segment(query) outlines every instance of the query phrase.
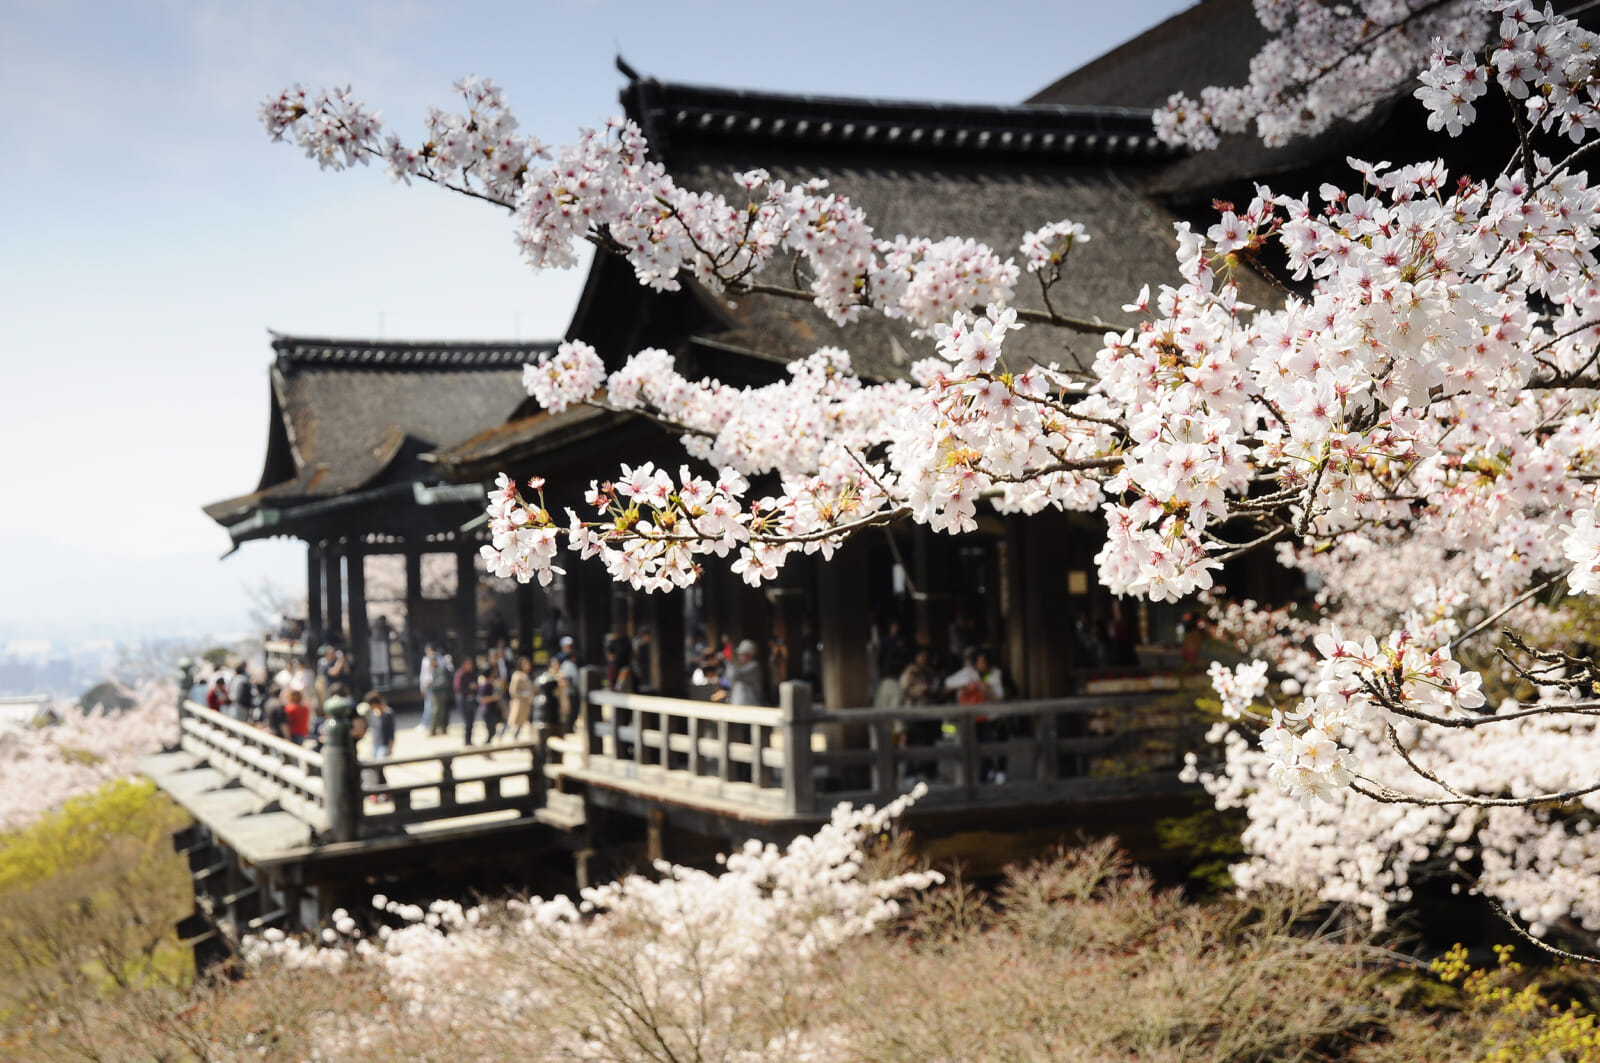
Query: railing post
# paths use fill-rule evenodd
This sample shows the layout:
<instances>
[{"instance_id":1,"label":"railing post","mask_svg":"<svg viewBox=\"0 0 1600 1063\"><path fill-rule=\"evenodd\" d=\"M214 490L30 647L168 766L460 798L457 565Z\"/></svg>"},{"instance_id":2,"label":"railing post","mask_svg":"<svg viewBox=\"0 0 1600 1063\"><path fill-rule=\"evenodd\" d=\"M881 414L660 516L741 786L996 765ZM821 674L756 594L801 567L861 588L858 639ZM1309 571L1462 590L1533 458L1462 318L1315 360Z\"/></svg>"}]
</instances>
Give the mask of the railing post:
<instances>
[{"instance_id":1,"label":"railing post","mask_svg":"<svg viewBox=\"0 0 1600 1063\"><path fill-rule=\"evenodd\" d=\"M578 693L579 700L578 723L580 733L579 754L579 769L589 769L591 754L598 751L594 734L595 707L590 700L590 692L605 689L605 674L603 669L590 666L580 670Z\"/></svg>"},{"instance_id":2,"label":"railing post","mask_svg":"<svg viewBox=\"0 0 1600 1063\"><path fill-rule=\"evenodd\" d=\"M779 684L779 717L784 749L784 810L792 814L810 813L815 805L811 739L812 714L810 685L804 681L790 680Z\"/></svg>"},{"instance_id":3,"label":"railing post","mask_svg":"<svg viewBox=\"0 0 1600 1063\"><path fill-rule=\"evenodd\" d=\"M1059 730L1057 709L1049 709L1035 716L1036 760L1036 770L1035 779L1042 781L1056 781L1059 777Z\"/></svg>"},{"instance_id":4,"label":"railing post","mask_svg":"<svg viewBox=\"0 0 1600 1063\"><path fill-rule=\"evenodd\" d=\"M176 663L179 673L179 688L177 694L177 743L174 749L182 749L184 719L186 714L185 706L194 683L196 664L193 659L185 656Z\"/></svg>"},{"instance_id":5,"label":"railing post","mask_svg":"<svg viewBox=\"0 0 1600 1063\"><path fill-rule=\"evenodd\" d=\"M886 804L895 799L898 790L896 775L893 728L892 721L877 720L870 723L870 745L873 752L873 788L880 804Z\"/></svg>"},{"instance_id":6,"label":"railing post","mask_svg":"<svg viewBox=\"0 0 1600 1063\"><path fill-rule=\"evenodd\" d=\"M534 810L545 807L547 800L547 779L545 771L548 752L548 731L542 728L536 728L536 746L531 752L532 764L529 782L529 792L533 802Z\"/></svg>"},{"instance_id":7,"label":"railing post","mask_svg":"<svg viewBox=\"0 0 1600 1063\"><path fill-rule=\"evenodd\" d=\"M977 739L976 722L971 712L960 715L956 722L960 771L962 776L960 781L969 800L976 798L978 790L980 758L977 747L978 743Z\"/></svg>"},{"instance_id":8,"label":"railing post","mask_svg":"<svg viewBox=\"0 0 1600 1063\"><path fill-rule=\"evenodd\" d=\"M323 766L322 775L327 812L333 840L339 843L358 840L361 809L360 774L351 722L354 705L347 697L333 697L324 704L324 709L329 718L323 733Z\"/></svg>"}]
</instances>

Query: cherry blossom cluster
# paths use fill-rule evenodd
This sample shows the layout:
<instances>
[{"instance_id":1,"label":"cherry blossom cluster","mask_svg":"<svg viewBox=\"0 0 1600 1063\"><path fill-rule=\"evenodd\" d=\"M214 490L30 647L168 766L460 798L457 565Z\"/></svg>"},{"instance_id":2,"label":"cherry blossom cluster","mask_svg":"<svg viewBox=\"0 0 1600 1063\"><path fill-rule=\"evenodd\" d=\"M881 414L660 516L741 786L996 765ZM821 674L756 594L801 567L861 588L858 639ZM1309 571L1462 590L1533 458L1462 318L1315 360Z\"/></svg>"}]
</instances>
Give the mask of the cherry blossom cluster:
<instances>
[{"instance_id":1,"label":"cherry blossom cluster","mask_svg":"<svg viewBox=\"0 0 1600 1063\"><path fill-rule=\"evenodd\" d=\"M125 711L113 712L98 705L85 712L68 706L57 710L55 723L0 729L0 832L19 829L72 797L109 781L134 774L138 758L160 750L176 733L176 692L170 682L152 682L134 690L135 704Z\"/></svg>"},{"instance_id":2,"label":"cherry blossom cluster","mask_svg":"<svg viewBox=\"0 0 1600 1063\"><path fill-rule=\"evenodd\" d=\"M251 967L371 965L384 975L387 1004L357 1021L346 1015L328 1041L360 1042L364 1023L414 1022L423 1016L452 1016L455 1023L485 1029L515 1029L529 1010L572 1017L563 1032L570 1043L545 1047L550 1054L579 1058L636 1058L623 1047L634 1034L625 1000L654 1016L652 1031L696 1048L701 1058L760 1059L763 1046L728 1043L725 1039L754 1024L726 1021L735 1009L765 1006L813 978L816 958L894 919L901 899L942 881L937 872L907 871L880 877L866 873L868 850L920 792L878 810L840 807L815 834L799 836L783 848L753 841L722 859L718 875L659 862L652 877L637 875L582 891L577 901L564 896L471 907L441 900L422 906L374 896L375 934L364 933L352 913L338 910L319 934L308 941L273 931L246 941L242 951ZM808 1058L801 1048L828 1044L829 1031L806 1029L802 1023L773 1033L785 1040L785 1058Z\"/></svg>"},{"instance_id":3,"label":"cherry blossom cluster","mask_svg":"<svg viewBox=\"0 0 1600 1063\"><path fill-rule=\"evenodd\" d=\"M868 385L853 374L847 353L827 347L790 367L790 380L746 390L681 377L665 351L641 351L597 386L603 366L593 350L573 342L525 372L534 396L554 410L583 399L607 409L644 413L682 429L686 453L722 470L714 482L683 465L675 478L653 464L624 468L618 479L592 484L586 498L592 518L568 512L569 547L584 557L600 556L614 576L642 589L665 589L695 580L701 555L738 553L732 569L753 584L773 578L789 555L832 552L841 540L861 528L904 514L942 531L974 529L980 503L1007 511L1036 512L1048 506L1091 510L1103 500L1100 484L1120 465L1115 427L1093 402L1066 402L1074 381L1051 365L1008 372L1003 360L1004 336L1019 327L1015 310L991 307L988 316L970 317L959 311L936 330L938 355L914 367L922 387L902 381ZM504 478L490 505L492 547L484 553L493 571L523 578L547 578L555 559L550 512ZM750 478L774 472L781 478L780 493L749 499Z\"/></svg>"},{"instance_id":4,"label":"cherry blossom cluster","mask_svg":"<svg viewBox=\"0 0 1600 1063\"><path fill-rule=\"evenodd\" d=\"M1600 804L1592 790L1561 806L1518 803L1536 795L1578 792L1594 786L1593 762L1600 749L1600 734L1593 717L1559 713L1515 717L1527 707L1507 701L1494 714L1509 718L1488 727L1439 729L1401 718L1389 734L1382 727L1344 728L1339 748L1364 781L1361 789L1322 787L1311 801L1280 786L1285 757L1294 753L1303 764L1329 752L1318 735L1302 741L1299 750L1265 750L1237 728L1219 725L1211 736L1223 755L1220 763L1202 771L1192 759L1186 775L1203 783L1220 808L1242 808L1249 819L1241 840L1249 857L1232 869L1235 882L1245 890L1273 884L1315 888L1326 900L1356 903L1381 924L1393 904L1410 901L1412 882L1424 875L1451 877L1463 888L1487 894L1538 936L1559 925L1600 940L1600 846L1592 825ZM1455 793L1492 795L1499 805L1454 800ZM1410 793L1416 800L1375 799L1360 791L1384 794Z\"/></svg>"},{"instance_id":5,"label":"cherry blossom cluster","mask_svg":"<svg viewBox=\"0 0 1600 1063\"><path fill-rule=\"evenodd\" d=\"M1249 81L1241 86L1205 88L1198 100L1178 92L1156 116L1157 133L1167 141L1202 149L1215 148L1221 135L1252 132L1269 146L1280 146L1295 137L1317 134L1339 119L1359 121L1421 70L1431 47L1455 53L1473 52L1488 38L1492 21L1477 0L1357 0L1344 4L1328 4L1315 0L1257 0L1254 10L1271 37L1252 61ZM1450 91L1450 83L1444 81L1436 91Z\"/></svg>"},{"instance_id":6,"label":"cherry blossom cluster","mask_svg":"<svg viewBox=\"0 0 1600 1063\"><path fill-rule=\"evenodd\" d=\"M1498 40L1489 58L1494 78L1510 97L1521 102L1528 123L1536 129L1554 130L1577 143L1600 126L1595 105L1600 96L1596 51L1600 46L1600 36L1584 29L1573 20L1538 7L1528 0L1496 0L1488 6L1500 16ZM1463 50L1436 40L1416 95L1430 111L1429 128L1444 128L1454 137L1476 116L1470 102L1483 94L1489 74L1470 57L1457 54Z\"/></svg>"},{"instance_id":7,"label":"cherry blossom cluster","mask_svg":"<svg viewBox=\"0 0 1600 1063\"><path fill-rule=\"evenodd\" d=\"M1261 745L1223 727L1224 770L1203 775L1219 799L1261 808L1260 854L1291 807L1301 822L1372 801L1400 811L1376 817L1350 867L1308 863L1371 908L1405 891L1409 865L1440 859L1442 840L1481 846L1485 880L1527 920L1548 923L1550 905L1588 911L1571 885L1557 902L1525 881L1592 843L1524 802L1574 790L1590 734L1553 686L1531 712L1487 713L1479 675L1460 666L1456 644L1496 621L1540 623L1533 593L1564 578L1574 594L1600 594L1600 260L1600 195L1581 166L1600 113L1590 65L1596 41L1572 21L1517 0L1482 5L1379 0L1338 7L1285 0L1257 6L1274 39L1255 62L1250 85L1175 104L1157 123L1195 142L1254 123L1269 141L1320 128L1336 114L1358 116L1424 66L1419 95L1437 127L1455 134L1473 123L1488 83L1518 100L1519 148L1497 175L1453 176L1442 163L1351 162L1353 180L1291 195L1260 185L1246 204L1220 204L1214 225L1177 227L1176 276L1145 288L1123 309L1133 323L1107 329L1089 372L1007 361L1006 337L1023 323L1068 324L1048 306L1068 251L1089 234L1063 220L1025 236L1023 258L1043 283L1044 312L1013 306L1018 268L975 241L877 238L860 209L816 182L791 187L760 170L735 176L746 203L677 188L633 126L613 122L524 172L509 206L535 265L567 264L579 238L628 258L643 284L672 288L684 273L714 291L808 298L844 324L868 309L907 320L934 338L934 355L913 364L910 381L875 384L857 379L843 350L822 348L778 384L748 389L683 377L666 351L642 351L614 371L580 342L527 369L529 391L552 412L578 402L653 418L680 433L689 460L628 465L557 519L538 488L502 479L490 503L492 570L521 579L548 578L563 545L644 590L691 583L706 555L729 557L746 581L771 580L794 553L828 553L848 535L901 516L949 533L973 530L983 509L1025 514L1051 507L1104 513L1108 537L1095 562L1112 592L1170 601L1208 589L1224 560L1274 544L1322 582L1317 613L1295 617L1270 654L1291 680L1279 706L1261 666L1215 673L1229 716L1265 724ZM344 96L268 109L319 158L359 158L367 116ZM1281 290L1282 304L1258 309L1242 300L1239 275L1251 269ZM1570 751L1555 767L1496 761L1490 750L1519 743L1551 754ZM1263 618L1221 607L1239 637L1262 632ZM772 282L779 254L793 254L796 289ZM1580 145L1566 156L1544 153L1562 136ZM1392 636L1341 639L1331 625ZM1499 17L1485 66L1475 56Z\"/></svg>"},{"instance_id":8,"label":"cherry blossom cluster","mask_svg":"<svg viewBox=\"0 0 1600 1063\"><path fill-rule=\"evenodd\" d=\"M260 107L261 120L274 140L291 139L323 167L339 169L381 158L396 181L417 177L503 205L514 212L518 245L533 268L567 268L577 263L576 244L585 240L627 258L641 284L660 290L676 290L684 273L714 291L750 289L782 253L809 273L805 292L838 323L854 321L865 307L928 329L957 311L1010 302L1020 268L981 242L961 238L877 237L861 211L818 179L791 185L760 170L735 175L744 202L682 188L648 153L648 145L636 124L616 118L551 152L535 139L522 137L497 85L471 76L455 84L469 107L464 114L430 110L423 143L412 147L385 133L381 120L342 89L311 93L297 85L270 98Z\"/></svg>"}]
</instances>

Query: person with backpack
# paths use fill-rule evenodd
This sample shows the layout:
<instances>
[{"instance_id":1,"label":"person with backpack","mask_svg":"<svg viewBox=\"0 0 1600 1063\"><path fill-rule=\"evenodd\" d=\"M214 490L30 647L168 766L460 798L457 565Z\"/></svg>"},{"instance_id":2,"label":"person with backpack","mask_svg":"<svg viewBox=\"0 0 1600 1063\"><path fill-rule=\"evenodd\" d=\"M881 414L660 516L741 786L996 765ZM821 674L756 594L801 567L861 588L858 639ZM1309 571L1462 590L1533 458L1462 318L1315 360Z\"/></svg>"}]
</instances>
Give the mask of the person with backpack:
<instances>
[{"instance_id":1,"label":"person with backpack","mask_svg":"<svg viewBox=\"0 0 1600 1063\"><path fill-rule=\"evenodd\" d=\"M232 718L246 722L253 722L256 708L256 694L246 664L242 662L236 667L235 673L229 684L228 693L231 703L227 711Z\"/></svg>"}]
</instances>

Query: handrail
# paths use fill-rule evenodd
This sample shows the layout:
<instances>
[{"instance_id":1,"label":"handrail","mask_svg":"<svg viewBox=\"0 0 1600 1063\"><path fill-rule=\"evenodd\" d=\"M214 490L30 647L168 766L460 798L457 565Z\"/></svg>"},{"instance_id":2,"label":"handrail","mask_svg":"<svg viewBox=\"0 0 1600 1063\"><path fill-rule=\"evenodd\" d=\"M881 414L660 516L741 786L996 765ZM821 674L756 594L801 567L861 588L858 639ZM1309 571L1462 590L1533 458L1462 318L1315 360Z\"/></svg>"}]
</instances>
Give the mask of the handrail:
<instances>
[{"instance_id":1,"label":"handrail","mask_svg":"<svg viewBox=\"0 0 1600 1063\"><path fill-rule=\"evenodd\" d=\"M537 739L528 741L467 746L452 750L398 757L358 760L362 768L384 768L438 762L491 753L529 751L538 750L540 743Z\"/></svg>"},{"instance_id":2,"label":"handrail","mask_svg":"<svg viewBox=\"0 0 1600 1063\"><path fill-rule=\"evenodd\" d=\"M644 695L605 690L590 691L589 700L595 704L634 710L646 713L665 713L676 716L743 724L768 725L776 722L778 710L770 707L733 705L727 703Z\"/></svg>"},{"instance_id":3,"label":"handrail","mask_svg":"<svg viewBox=\"0 0 1600 1063\"><path fill-rule=\"evenodd\" d=\"M308 749L264 730L234 719L191 700L185 700L183 707L185 713L198 717L211 725L233 733L242 739L300 761L305 767L315 766L320 769L323 759L320 752Z\"/></svg>"},{"instance_id":4,"label":"handrail","mask_svg":"<svg viewBox=\"0 0 1600 1063\"><path fill-rule=\"evenodd\" d=\"M947 703L924 706L822 710L813 713L809 718L814 721L832 723L863 723L924 720L937 721L967 717L1024 715L1041 712L1053 712L1063 715L1081 715L1150 701L1147 694L1125 694L1121 695L1076 695L1057 698L993 701L971 704Z\"/></svg>"},{"instance_id":5,"label":"handrail","mask_svg":"<svg viewBox=\"0 0 1600 1063\"><path fill-rule=\"evenodd\" d=\"M596 782L670 794L691 802L708 799L798 816L815 815L839 800L890 800L922 778L930 782L929 803L1081 798L1118 792L1170 775L1175 784L1183 743L1203 725L1172 718L1174 710L1162 704L1168 692L1086 695L966 704L825 710L813 708L807 683L782 683L778 709L622 693L602 689L603 673L587 668L581 676L579 759L567 768Z\"/></svg>"}]
</instances>

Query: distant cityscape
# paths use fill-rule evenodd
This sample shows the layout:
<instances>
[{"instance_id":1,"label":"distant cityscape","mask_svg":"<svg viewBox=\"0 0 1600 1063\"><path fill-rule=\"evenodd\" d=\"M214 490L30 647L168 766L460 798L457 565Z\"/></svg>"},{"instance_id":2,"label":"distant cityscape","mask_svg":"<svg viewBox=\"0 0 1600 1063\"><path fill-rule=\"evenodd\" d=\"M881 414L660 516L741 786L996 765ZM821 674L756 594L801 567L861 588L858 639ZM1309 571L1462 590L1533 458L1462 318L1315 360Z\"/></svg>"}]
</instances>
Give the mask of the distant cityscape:
<instances>
[{"instance_id":1,"label":"distant cityscape","mask_svg":"<svg viewBox=\"0 0 1600 1063\"><path fill-rule=\"evenodd\" d=\"M97 684L110 680L132 685L142 680L176 675L176 663L182 656L196 657L211 647L227 647L233 652L251 653L250 640L236 636L224 638L173 638L130 640L95 638L72 641L37 638L13 638L0 642L0 698L43 695L58 703L75 701ZM254 649L259 650L259 639L255 639Z\"/></svg>"},{"instance_id":2,"label":"distant cityscape","mask_svg":"<svg viewBox=\"0 0 1600 1063\"><path fill-rule=\"evenodd\" d=\"M126 652L124 644L105 639L86 640L76 644L67 644L45 639L12 639L0 648L0 696L47 694L56 699L73 699L98 681L115 676Z\"/></svg>"}]
</instances>

